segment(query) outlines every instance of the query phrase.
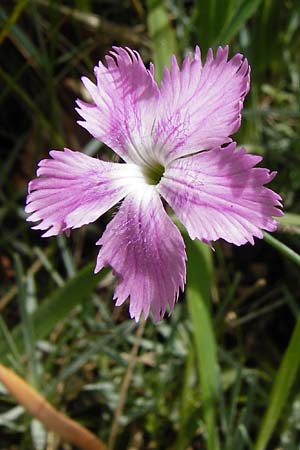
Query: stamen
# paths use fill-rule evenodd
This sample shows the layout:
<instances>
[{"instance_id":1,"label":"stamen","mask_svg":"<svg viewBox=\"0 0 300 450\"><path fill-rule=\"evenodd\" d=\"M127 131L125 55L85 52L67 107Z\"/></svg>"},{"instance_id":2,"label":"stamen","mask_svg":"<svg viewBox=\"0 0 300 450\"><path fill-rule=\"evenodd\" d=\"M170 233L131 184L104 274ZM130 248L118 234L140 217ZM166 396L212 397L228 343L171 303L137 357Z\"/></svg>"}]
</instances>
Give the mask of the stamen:
<instances>
[{"instance_id":1,"label":"stamen","mask_svg":"<svg viewBox=\"0 0 300 450\"><path fill-rule=\"evenodd\" d=\"M164 173L165 169L160 163L156 162L150 165L144 166L142 169L143 174L147 183L150 185L157 185L160 181Z\"/></svg>"}]
</instances>

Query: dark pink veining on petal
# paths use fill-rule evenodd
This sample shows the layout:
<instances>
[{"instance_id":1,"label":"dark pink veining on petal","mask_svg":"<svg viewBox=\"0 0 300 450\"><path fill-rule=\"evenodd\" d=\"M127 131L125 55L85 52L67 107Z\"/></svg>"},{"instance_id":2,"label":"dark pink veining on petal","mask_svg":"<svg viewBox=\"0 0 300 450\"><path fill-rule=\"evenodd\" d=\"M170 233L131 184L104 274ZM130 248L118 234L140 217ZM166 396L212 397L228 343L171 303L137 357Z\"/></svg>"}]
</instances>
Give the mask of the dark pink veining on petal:
<instances>
[{"instance_id":1,"label":"dark pink veining on petal","mask_svg":"<svg viewBox=\"0 0 300 450\"><path fill-rule=\"evenodd\" d=\"M277 226L276 217L282 216L280 196L265 186L274 178L275 172L255 166L262 160L259 156L247 154L245 148L237 149L231 137L240 126L243 103L250 86L250 70L247 60L239 53L228 59L228 47L218 48L215 57L210 49L205 62L201 61L200 49L196 47L194 54L185 58L180 68L174 55L169 70L165 70L160 89L154 79L154 66L146 67L137 51L115 47L106 58L106 66L101 61L95 68L95 83L83 76L83 81L92 103L77 100L77 111L83 119L78 122L95 137L115 151L126 163L112 163L70 150L50 151L50 158L40 161L36 178L29 183L26 212L30 214L27 220L39 223L32 228L44 231L44 237L56 235L95 221L108 210L125 198L118 211L97 243L100 247L95 272L107 265L111 266L118 279L114 295L117 306L130 297L129 315L137 320L143 315L146 319L151 311L155 321L160 320L167 310L171 312L186 281L185 246L179 231L167 215L160 197L167 201L186 228L191 238L198 238L207 243L221 238L238 245L254 242L254 238L263 238L263 230L274 231Z\"/></svg>"},{"instance_id":2,"label":"dark pink veining on petal","mask_svg":"<svg viewBox=\"0 0 300 450\"><path fill-rule=\"evenodd\" d=\"M119 279L114 296L117 305L121 305L130 295L130 305L129 309L131 317L138 320L142 314L147 318L151 308L155 322L159 320L164 316L167 306L172 310L179 294L179 286L183 291L185 282L185 246L179 231L165 212L161 201L155 189L148 186L144 191L128 196L123 202L118 212L108 225L103 235L97 244L102 246L99 252L95 271L97 272L109 264Z\"/></svg>"}]
</instances>

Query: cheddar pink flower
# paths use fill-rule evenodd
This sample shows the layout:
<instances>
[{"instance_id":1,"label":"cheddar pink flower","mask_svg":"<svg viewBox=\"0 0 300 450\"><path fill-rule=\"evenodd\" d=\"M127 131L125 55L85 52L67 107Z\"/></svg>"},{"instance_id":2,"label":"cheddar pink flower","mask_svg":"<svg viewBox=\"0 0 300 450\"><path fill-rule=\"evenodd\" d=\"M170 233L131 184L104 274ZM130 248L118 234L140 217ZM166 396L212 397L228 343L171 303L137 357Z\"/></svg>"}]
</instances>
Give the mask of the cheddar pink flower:
<instances>
[{"instance_id":1,"label":"cheddar pink flower","mask_svg":"<svg viewBox=\"0 0 300 450\"><path fill-rule=\"evenodd\" d=\"M130 316L138 320L142 313L147 318L151 309L155 322L162 318L167 308L171 311L185 283L186 271L185 262L186 258L184 242L179 231L166 212L162 199L166 201L185 227L192 239L197 238L208 243L221 238L237 245L254 242L254 237L263 238L263 230L274 231L277 225L273 217L282 215L280 196L264 186L272 180L276 173L255 166L262 160L259 156L247 154L244 148L238 149L230 137L239 129L244 98L248 91L250 70L247 61L240 53L228 60L228 48L219 48L215 56L209 50L205 63L202 63L198 46L192 58L187 55L180 69L173 55L170 70L165 69L160 89L155 81L153 64L147 70L138 53L127 48L114 48L106 58L106 66L100 62L95 68L96 85L84 76L82 80L92 99L92 104L77 100L77 110L83 120L78 122L96 138L114 150L124 162L114 163L100 160L72 150L50 151L50 158L40 161L36 179L30 182L26 210L30 215L27 220L40 223L33 228L45 231L43 236L52 236L94 221L124 198L121 206L97 243L100 247L95 272L99 271L105 266L111 266L119 280L113 296L119 306L130 296Z\"/></svg>"}]
</instances>

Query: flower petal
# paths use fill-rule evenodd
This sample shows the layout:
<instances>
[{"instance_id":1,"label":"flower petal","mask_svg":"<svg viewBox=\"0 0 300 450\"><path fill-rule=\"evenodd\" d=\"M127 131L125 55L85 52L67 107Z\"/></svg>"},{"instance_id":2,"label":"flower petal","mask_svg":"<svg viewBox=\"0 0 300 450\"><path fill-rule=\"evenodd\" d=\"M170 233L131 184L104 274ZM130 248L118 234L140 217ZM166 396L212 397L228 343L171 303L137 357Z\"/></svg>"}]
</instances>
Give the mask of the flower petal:
<instances>
[{"instance_id":1,"label":"flower petal","mask_svg":"<svg viewBox=\"0 0 300 450\"><path fill-rule=\"evenodd\" d=\"M42 235L46 237L56 235L65 230L72 228L77 228L84 224L91 223L113 206L143 181L139 168L131 164L119 164L102 161L79 152L66 149L62 151L54 150L50 152L51 159L45 159L40 161L37 173L38 178L30 182L25 211L32 214L26 220L35 222L42 221L33 229L48 230Z\"/></svg>"},{"instance_id":2,"label":"flower petal","mask_svg":"<svg viewBox=\"0 0 300 450\"><path fill-rule=\"evenodd\" d=\"M204 241L213 241L222 238L229 242L239 245L249 242L254 243L253 237L263 238L262 230L274 231L277 227L277 223L271 216L281 216L281 199L279 195L263 186L274 178L275 172L270 173L266 168L253 168L262 158L258 156L247 154L245 149L236 150L236 144L233 143L224 148L218 148L174 161L169 165L157 189L170 205L187 229L192 239L198 238Z\"/></svg>"},{"instance_id":3,"label":"flower petal","mask_svg":"<svg viewBox=\"0 0 300 450\"><path fill-rule=\"evenodd\" d=\"M127 162L143 163L148 154L144 155L141 149L149 148L151 153L151 133L158 105L159 91L153 76L153 70L147 70L144 65L138 52L128 49L113 47L114 50L110 52L110 56L106 56L107 68L100 62L94 69L97 82L96 86L86 77L81 78L93 101L92 105L79 100L77 102L78 106L77 110L84 120L77 122L88 130L92 135L113 149Z\"/></svg>"},{"instance_id":4,"label":"flower petal","mask_svg":"<svg viewBox=\"0 0 300 450\"><path fill-rule=\"evenodd\" d=\"M168 304L171 311L179 294L179 288L183 289L186 275L185 262L186 257L184 243L179 231L165 212L155 187L147 186L142 190L125 198L117 214L108 225L103 235L97 244L102 245L98 257L95 272L100 271L104 266L109 265L113 268L114 273L120 278L114 294L117 306L121 305L130 295L130 316L138 320L141 314L147 319L151 307L155 322L163 317Z\"/></svg>"},{"instance_id":5,"label":"flower petal","mask_svg":"<svg viewBox=\"0 0 300 450\"><path fill-rule=\"evenodd\" d=\"M160 151L164 153L166 163L179 157L215 147L231 141L230 136L237 131L240 125L243 100L249 89L250 77L250 70L247 60L240 54L236 54L232 59L228 60L228 47L223 48L219 47L214 58L211 48L208 52L204 66L201 61L200 49L196 47L193 60L188 55L184 60L181 70L178 66L175 55L171 61L171 71L165 70L161 88L161 113L157 120L157 124L155 132L156 147L160 147Z\"/></svg>"}]
</instances>

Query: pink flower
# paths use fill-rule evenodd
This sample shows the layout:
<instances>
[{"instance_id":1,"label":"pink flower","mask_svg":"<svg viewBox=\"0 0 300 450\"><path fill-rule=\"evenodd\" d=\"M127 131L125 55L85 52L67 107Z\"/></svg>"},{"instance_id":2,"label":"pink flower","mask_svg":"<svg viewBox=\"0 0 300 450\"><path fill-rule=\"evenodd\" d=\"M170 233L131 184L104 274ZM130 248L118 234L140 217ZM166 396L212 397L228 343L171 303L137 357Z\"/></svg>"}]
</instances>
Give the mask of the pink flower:
<instances>
[{"instance_id":1,"label":"pink flower","mask_svg":"<svg viewBox=\"0 0 300 450\"><path fill-rule=\"evenodd\" d=\"M162 318L168 306L171 311L179 294L179 288L184 289L186 272L185 263L186 258L184 242L179 231L167 214L161 199L165 199L186 228L191 238L209 242L222 238L237 245L254 242L254 237L263 238L262 230L275 231L277 224L273 217L282 215L280 196L264 186L274 178L275 173L263 168L254 167L263 158L248 154L244 148L238 149L230 137L240 126L243 101L249 89L250 68L246 59L239 53L228 61L228 48L219 48L215 56L209 51L204 65L201 61L200 52L198 46L192 59L187 55L180 69L173 55L170 72L166 68L160 89L155 81L153 64L147 71L138 53L127 48L114 48L106 58L106 66L100 62L95 68L96 85L84 76L82 80L92 99L92 104L77 100L78 112L84 120L78 122L95 137L113 149L126 164L106 162L68 149L50 152L51 158L40 161L36 179L29 183L26 212L31 214L27 220L40 223L33 228L45 231L44 236L52 236L94 221L124 198L119 210L109 224L97 244L101 246L98 256L95 273L109 264L119 279L113 296L119 306L130 296L130 316L138 320L142 312L146 318L151 308L155 322Z\"/></svg>"}]
</instances>

